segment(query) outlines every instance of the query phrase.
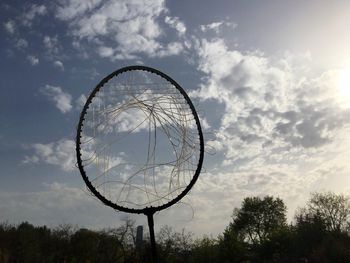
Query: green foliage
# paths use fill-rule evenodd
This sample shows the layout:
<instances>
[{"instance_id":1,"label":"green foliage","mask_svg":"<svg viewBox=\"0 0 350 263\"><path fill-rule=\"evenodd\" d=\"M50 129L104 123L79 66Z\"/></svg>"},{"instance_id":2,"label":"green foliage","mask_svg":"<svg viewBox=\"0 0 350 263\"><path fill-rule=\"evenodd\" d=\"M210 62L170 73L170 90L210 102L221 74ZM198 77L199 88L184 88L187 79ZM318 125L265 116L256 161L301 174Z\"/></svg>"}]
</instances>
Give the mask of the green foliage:
<instances>
[{"instance_id":1,"label":"green foliage","mask_svg":"<svg viewBox=\"0 0 350 263\"><path fill-rule=\"evenodd\" d=\"M294 251L294 244L295 234L294 230L292 226L285 225L285 226L280 228L276 231L275 231L270 235L269 239L264 241L257 245L255 245L254 252L253 256L255 256L255 262L298 262L297 258L293 251Z\"/></svg>"},{"instance_id":2,"label":"green foliage","mask_svg":"<svg viewBox=\"0 0 350 263\"><path fill-rule=\"evenodd\" d=\"M232 228L236 231L239 237L245 241L252 244L257 244L262 242L268 240L273 233L286 225L286 207L281 199L277 198L275 199L270 196L265 196L264 198L256 197L249 197L244 199L241 208L235 208L233 216L233 221L230 226Z\"/></svg>"},{"instance_id":3,"label":"green foliage","mask_svg":"<svg viewBox=\"0 0 350 263\"><path fill-rule=\"evenodd\" d=\"M218 248L218 243L215 239L205 236L201 239L199 239L195 240L192 246L192 254L190 263L191 262L199 262L206 263L217 262L216 259L217 261L219 255Z\"/></svg>"},{"instance_id":4,"label":"green foliage","mask_svg":"<svg viewBox=\"0 0 350 263\"><path fill-rule=\"evenodd\" d=\"M71 226L68 225L60 226L52 231L45 226L36 227L26 222L16 226L12 226L6 223L0 224L0 262L43 262L47 263L54 262L124 262L124 254L122 246L117 236L111 234L105 231L97 232L85 229L80 229L77 231L73 231Z\"/></svg>"},{"instance_id":5,"label":"green foliage","mask_svg":"<svg viewBox=\"0 0 350 263\"><path fill-rule=\"evenodd\" d=\"M246 245L241 239L230 223L230 226L226 228L223 234L223 235L218 237L218 246L219 254L218 258L220 259L220 262L240 262L246 257L247 247Z\"/></svg>"}]
</instances>

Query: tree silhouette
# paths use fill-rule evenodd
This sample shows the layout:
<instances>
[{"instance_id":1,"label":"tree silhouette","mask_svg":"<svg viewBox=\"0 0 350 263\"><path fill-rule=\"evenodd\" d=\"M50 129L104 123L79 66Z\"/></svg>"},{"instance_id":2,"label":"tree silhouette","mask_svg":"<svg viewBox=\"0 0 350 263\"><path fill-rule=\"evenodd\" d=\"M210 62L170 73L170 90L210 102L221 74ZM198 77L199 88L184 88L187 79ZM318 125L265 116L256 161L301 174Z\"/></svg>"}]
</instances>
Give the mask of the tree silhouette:
<instances>
[{"instance_id":1,"label":"tree silhouette","mask_svg":"<svg viewBox=\"0 0 350 263\"><path fill-rule=\"evenodd\" d=\"M204 236L203 238L195 240L193 245L192 246L192 255L190 263L191 262L197 262L206 263L217 262L217 260L219 255L218 248L218 242L214 239L207 236Z\"/></svg>"},{"instance_id":2,"label":"tree silhouette","mask_svg":"<svg viewBox=\"0 0 350 263\"><path fill-rule=\"evenodd\" d=\"M221 234L216 238L205 236L192 241L193 234L184 230L176 231L168 226L162 227L158 234L158 246L161 263L193 263L197 262L206 263L217 262L224 263L247 262L274 262L283 263L306 262L324 263L341 262L350 262L350 237L348 229L349 221L349 197L332 193L314 193L307 204L296 214L294 223L289 226L286 222L286 207L281 199L270 196L260 197L248 197L244 199L240 208L234 209L232 220ZM24 222L16 226L6 223L0 223L0 263L29 262L78 262L151 263L150 243L147 239L141 246L135 247L135 229L134 222L128 219L120 227L97 231L65 225L50 229L45 226L34 226L28 222Z\"/></svg>"},{"instance_id":3,"label":"tree silhouette","mask_svg":"<svg viewBox=\"0 0 350 263\"><path fill-rule=\"evenodd\" d=\"M220 262L240 262L247 257L247 247L245 243L243 241L238 235L231 223L225 230L223 234L224 235L219 236L218 240L218 244L219 256Z\"/></svg>"},{"instance_id":4,"label":"tree silhouette","mask_svg":"<svg viewBox=\"0 0 350 263\"><path fill-rule=\"evenodd\" d=\"M192 238L193 234L190 232L186 232L183 228L181 232L177 232L172 228L168 226L163 226L160 230L157 236L158 243L159 247L160 257L168 262L184 262L188 260L193 242Z\"/></svg>"},{"instance_id":5,"label":"tree silhouette","mask_svg":"<svg viewBox=\"0 0 350 263\"><path fill-rule=\"evenodd\" d=\"M337 194L330 192L325 193L313 193L305 209L300 212L309 218L317 218L323 221L327 230L330 231L336 231L340 232L349 230L350 222L350 199L342 194Z\"/></svg>"},{"instance_id":6,"label":"tree silhouette","mask_svg":"<svg viewBox=\"0 0 350 263\"><path fill-rule=\"evenodd\" d=\"M273 233L286 225L286 207L281 199L270 196L265 196L264 198L256 197L248 197L243 200L242 207L234 209L233 217L233 221L230 226L235 230L240 238L245 241L252 244L258 244L268 239Z\"/></svg>"}]
</instances>

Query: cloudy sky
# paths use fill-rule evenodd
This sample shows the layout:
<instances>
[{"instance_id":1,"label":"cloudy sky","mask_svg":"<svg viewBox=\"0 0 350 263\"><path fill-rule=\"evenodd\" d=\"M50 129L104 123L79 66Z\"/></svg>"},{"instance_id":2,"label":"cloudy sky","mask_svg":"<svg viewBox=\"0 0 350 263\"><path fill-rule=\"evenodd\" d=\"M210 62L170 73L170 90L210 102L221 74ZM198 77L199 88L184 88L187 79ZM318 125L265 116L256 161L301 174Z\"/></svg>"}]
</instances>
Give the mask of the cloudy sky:
<instances>
[{"instance_id":1,"label":"cloudy sky","mask_svg":"<svg viewBox=\"0 0 350 263\"><path fill-rule=\"evenodd\" d=\"M234 207L239 206L244 197L255 195L272 195L281 197L289 207L288 216L291 221L296 208L304 205L311 191L331 191L350 194L350 33L350 1L269 1L199 1L83 0L33 1L5 0L0 4L0 83L1 87L0 106L0 220L16 223L26 220L34 224L54 226L65 223L95 228L118 226L127 215L104 206L88 194L76 166L74 138L79 115L86 97L104 76L123 66L141 64L157 68L174 78L190 95L205 126L206 155L202 174L190 194L181 204L155 215L156 227L167 224L178 229L184 227L199 235L220 233L227 226ZM140 224L146 224L144 216L131 216Z\"/></svg>"}]
</instances>

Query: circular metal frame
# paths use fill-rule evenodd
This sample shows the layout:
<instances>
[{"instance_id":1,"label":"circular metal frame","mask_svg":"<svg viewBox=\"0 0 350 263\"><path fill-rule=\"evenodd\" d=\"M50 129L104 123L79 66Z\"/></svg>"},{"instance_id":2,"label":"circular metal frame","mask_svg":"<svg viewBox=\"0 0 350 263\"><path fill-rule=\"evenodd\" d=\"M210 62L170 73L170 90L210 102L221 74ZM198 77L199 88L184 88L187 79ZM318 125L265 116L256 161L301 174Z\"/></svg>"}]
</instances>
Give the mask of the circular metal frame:
<instances>
[{"instance_id":1,"label":"circular metal frame","mask_svg":"<svg viewBox=\"0 0 350 263\"><path fill-rule=\"evenodd\" d=\"M128 66L115 71L107 76L97 85L88 98L81 112L77 130L76 141L76 154L78 167L85 183L89 190L100 200L106 205L118 210L129 213L144 214L148 215L167 208L181 200L191 189L197 180L201 170L204 157L204 142L203 135L198 115L189 97L180 85L174 80L167 75L153 68L144 66ZM153 73L165 79L173 85L183 96L190 107L192 113L196 123L197 127L200 144L200 153L197 168L192 179L185 189L175 198L164 204L159 206L150 206L140 209L128 208L112 202L104 197L91 183L84 169L82 162L80 148L83 124L87 111L92 100L96 94L104 85L107 82L112 78L120 74L135 70L139 70Z\"/></svg>"}]
</instances>

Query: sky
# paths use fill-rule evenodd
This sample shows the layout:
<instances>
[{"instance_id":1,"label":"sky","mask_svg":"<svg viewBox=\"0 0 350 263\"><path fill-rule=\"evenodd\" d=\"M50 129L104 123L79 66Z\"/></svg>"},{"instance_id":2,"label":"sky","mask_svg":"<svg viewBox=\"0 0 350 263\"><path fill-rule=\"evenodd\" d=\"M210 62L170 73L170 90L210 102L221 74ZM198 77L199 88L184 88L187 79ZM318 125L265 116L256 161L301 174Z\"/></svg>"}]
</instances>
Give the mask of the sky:
<instances>
[{"instance_id":1,"label":"sky","mask_svg":"<svg viewBox=\"0 0 350 263\"><path fill-rule=\"evenodd\" d=\"M350 43L350 1L271 1L199 1L82 0L33 1L5 0L0 3L0 88L0 221L15 223L26 221L38 225L56 226L60 224L70 224L97 229L120 226L127 217L146 226L146 218L114 211L91 196L86 189L76 165L74 140L80 112L88 95L102 78L119 68L130 65L145 65L159 69L173 78L186 90L194 104L202 122L206 149L202 173L189 195L178 204L155 215L156 230L166 224L178 230L184 228L199 236L206 234L215 236L223 231L231 219L233 208L239 207L244 197L271 195L282 198L288 208L288 221L292 221L296 209L305 205L311 192L322 191L350 194Z\"/></svg>"}]
</instances>

